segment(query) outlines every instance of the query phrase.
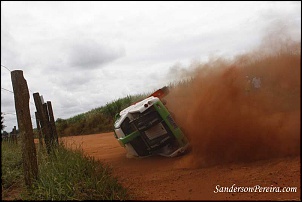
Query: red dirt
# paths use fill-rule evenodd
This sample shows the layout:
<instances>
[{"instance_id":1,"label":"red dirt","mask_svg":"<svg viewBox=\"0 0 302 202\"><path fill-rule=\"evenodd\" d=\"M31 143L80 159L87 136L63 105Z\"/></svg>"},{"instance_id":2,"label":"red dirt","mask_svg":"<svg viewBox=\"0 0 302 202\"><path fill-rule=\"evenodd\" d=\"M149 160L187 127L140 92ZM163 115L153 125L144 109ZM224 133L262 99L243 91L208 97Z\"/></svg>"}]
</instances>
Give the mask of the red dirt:
<instances>
[{"instance_id":1,"label":"red dirt","mask_svg":"<svg viewBox=\"0 0 302 202\"><path fill-rule=\"evenodd\" d=\"M167 158L159 156L155 156L146 158L127 158L125 149L120 146L112 133L66 137L62 139L71 147L81 147L85 153L109 165L113 168L113 174L118 178L119 182L129 190L132 195L132 199L139 200L301 200L301 183L300 156L276 158L251 162L229 163L222 165L195 168L189 167L187 161L191 161L192 151L186 154L175 158ZM226 193L215 193L217 184L223 187L252 187L258 185L262 187L297 187L297 192L287 193L265 192L254 192L236 193L232 192Z\"/></svg>"}]
</instances>

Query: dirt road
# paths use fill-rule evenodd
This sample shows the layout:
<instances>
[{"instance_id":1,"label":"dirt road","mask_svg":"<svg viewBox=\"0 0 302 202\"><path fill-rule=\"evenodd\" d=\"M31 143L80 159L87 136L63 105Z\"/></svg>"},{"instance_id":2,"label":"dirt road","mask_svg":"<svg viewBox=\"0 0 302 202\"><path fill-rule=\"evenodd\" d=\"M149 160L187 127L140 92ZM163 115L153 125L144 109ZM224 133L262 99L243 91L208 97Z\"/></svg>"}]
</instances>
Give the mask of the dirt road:
<instances>
[{"instance_id":1,"label":"dirt road","mask_svg":"<svg viewBox=\"0 0 302 202\"><path fill-rule=\"evenodd\" d=\"M157 156L139 159L135 158L127 158L125 149L119 145L112 133L67 137L63 139L69 147L81 147L85 153L109 165L113 168L113 174L118 178L120 183L127 187L135 200L301 200L301 181L300 156L257 161L252 163L228 164L215 166L204 168L194 168L186 167L186 162L190 157L190 153L176 158L168 158ZM235 190L243 189L247 191L248 187L256 188L257 192L221 192L223 186ZM273 192L266 192L266 190L278 189L279 186L281 192L283 187L297 187L296 192L283 192L279 193Z\"/></svg>"}]
</instances>

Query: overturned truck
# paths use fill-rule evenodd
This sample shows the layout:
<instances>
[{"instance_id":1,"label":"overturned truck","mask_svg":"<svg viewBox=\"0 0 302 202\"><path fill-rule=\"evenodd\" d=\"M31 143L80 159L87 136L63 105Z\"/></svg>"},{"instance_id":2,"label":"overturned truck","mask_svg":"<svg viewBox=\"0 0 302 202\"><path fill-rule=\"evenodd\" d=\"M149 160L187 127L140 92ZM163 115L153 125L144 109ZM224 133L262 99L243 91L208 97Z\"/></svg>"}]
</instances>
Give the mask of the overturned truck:
<instances>
[{"instance_id":1,"label":"overturned truck","mask_svg":"<svg viewBox=\"0 0 302 202\"><path fill-rule=\"evenodd\" d=\"M123 110L116 116L116 120L114 126L114 134L119 143L128 151L127 155L139 157L144 157L152 155L161 155L167 157L174 157L184 153L187 149L189 144L188 140L180 128L175 122L170 113L165 106L165 101L160 100L169 92L168 87L163 87L144 99L134 104Z\"/></svg>"}]
</instances>

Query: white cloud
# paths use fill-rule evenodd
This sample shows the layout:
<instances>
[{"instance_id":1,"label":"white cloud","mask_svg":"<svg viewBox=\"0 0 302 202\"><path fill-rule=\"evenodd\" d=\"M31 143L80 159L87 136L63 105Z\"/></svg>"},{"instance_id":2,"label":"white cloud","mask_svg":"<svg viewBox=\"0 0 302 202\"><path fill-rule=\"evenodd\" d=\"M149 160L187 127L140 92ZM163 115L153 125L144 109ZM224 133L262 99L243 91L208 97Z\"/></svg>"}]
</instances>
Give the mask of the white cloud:
<instances>
[{"instance_id":1,"label":"white cloud","mask_svg":"<svg viewBox=\"0 0 302 202\"><path fill-rule=\"evenodd\" d=\"M108 63L122 56L123 56L123 50L115 50L107 45L108 46L99 44L96 40L88 39L84 40L79 37L79 40L75 40L70 44L68 58L67 58L69 66L79 68L96 68Z\"/></svg>"}]
</instances>

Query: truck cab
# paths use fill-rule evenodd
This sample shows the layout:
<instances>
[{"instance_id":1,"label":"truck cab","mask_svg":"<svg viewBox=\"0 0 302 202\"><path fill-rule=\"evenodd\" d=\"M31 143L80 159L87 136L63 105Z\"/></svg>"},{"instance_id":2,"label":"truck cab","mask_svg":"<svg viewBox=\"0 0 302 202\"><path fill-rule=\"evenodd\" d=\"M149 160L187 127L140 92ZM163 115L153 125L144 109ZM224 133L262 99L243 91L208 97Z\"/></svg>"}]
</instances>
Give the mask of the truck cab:
<instances>
[{"instance_id":1,"label":"truck cab","mask_svg":"<svg viewBox=\"0 0 302 202\"><path fill-rule=\"evenodd\" d=\"M114 127L114 134L121 146L125 147L129 155L139 157L144 157L154 155L160 155L168 157L175 157L185 152L188 147L189 143L186 137L183 133L180 127L176 124L171 115L159 97L150 96L145 99L134 104L123 110L117 115Z\"/></svg>"}]
</instances>

